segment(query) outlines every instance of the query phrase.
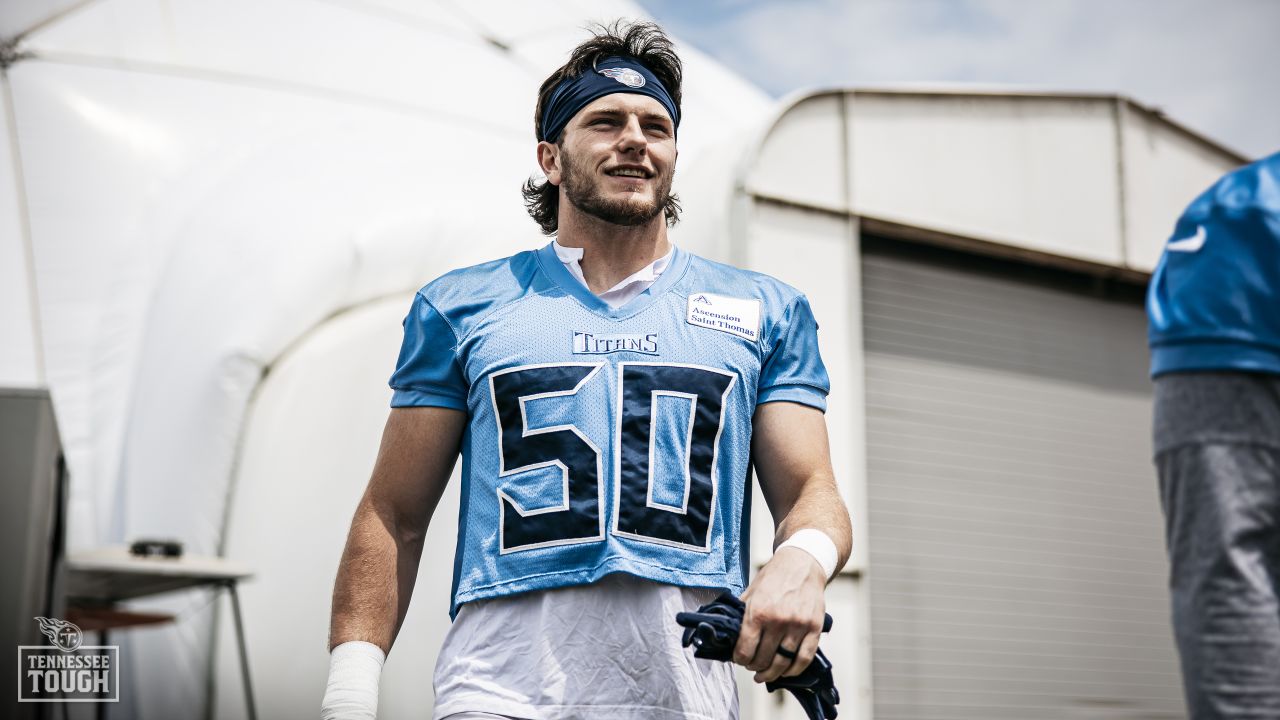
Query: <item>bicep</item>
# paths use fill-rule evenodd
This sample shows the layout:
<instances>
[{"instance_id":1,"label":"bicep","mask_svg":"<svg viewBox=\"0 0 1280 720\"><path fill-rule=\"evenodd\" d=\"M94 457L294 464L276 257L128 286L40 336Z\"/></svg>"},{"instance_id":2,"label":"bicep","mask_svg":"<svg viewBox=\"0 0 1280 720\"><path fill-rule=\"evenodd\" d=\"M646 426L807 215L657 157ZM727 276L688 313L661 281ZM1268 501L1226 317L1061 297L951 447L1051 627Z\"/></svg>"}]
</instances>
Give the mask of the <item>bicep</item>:
<instances>
[{"instance_id":1,"label":"bicep","mask_svg":"<svg viewBox=\"0 0 1280 720\"><path fill-rule=\"evenodd\" d=\"M403 407L392 409L388 417L374 469L365 494L364 502L385 518L393 519L402 533L415 536L424 531L447 483L458 454L467 417L463 411L440 407Z\"/></svg>"},{"instance_id":2,"label":"bicep","mask_svg":"<svg viewBox=\"0 0 1280 720\"><path fill-rule=\"evenodd\" d=\"M757 407L753 420L752 461L764 496L775 522L780 522L789 512L805 489L812 483L834 484L830 460L830 450L824 414L816 408L792 402L768 402Z\"/></svg>"}]
</instances>

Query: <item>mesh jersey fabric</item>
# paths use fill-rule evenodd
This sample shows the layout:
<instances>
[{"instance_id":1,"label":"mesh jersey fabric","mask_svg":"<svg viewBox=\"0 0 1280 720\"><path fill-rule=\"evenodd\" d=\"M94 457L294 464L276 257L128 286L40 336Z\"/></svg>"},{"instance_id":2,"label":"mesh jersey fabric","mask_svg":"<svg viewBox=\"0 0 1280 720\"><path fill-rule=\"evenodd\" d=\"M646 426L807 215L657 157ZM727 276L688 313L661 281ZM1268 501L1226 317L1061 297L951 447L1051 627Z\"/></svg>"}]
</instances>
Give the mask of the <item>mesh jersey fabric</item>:
<instances>
[{"instance_id":1,"label":"mesh jersey fabric","mask_svg":"<svg viewBox=\"0 0 1280 720\"><path fill-rule=\"evenodd\" d=\"M680 646L678 628L669 623L673 613L701 606L714 591L654 583L616 573L588 586L570 587L470 603L460 608L439 653L433 682L436 698L433 717L451 720L513 718L572 717L584 720L617 720L622 717L692 720L733 720L738 717L733 671L689 656ZM643 292L664 272L671 258L670 252L598 296L611 307L619 307ZM583 253L581 248L563 248L553 241L553 248L564 267L586 288L579 263ZM485 713L453 712L480 709Z\"/></svg>"},{"instance_id":2,"label":"mesh jersey fabric","mask_svg":"<svg viewBox=\"0 0 1280 720\"><path fill-rule=\"evenodd\" d=\"M752 414L759 403L786 400L824 409L829 382L818 351L816 322L802 293L768 276L708 261L675 248L668 268L653 285L625 305L612 309L569 274L549 244L541 249L449 273L420 289L406 318L404 342L391 382L393 407L434 405L467 411L469 418L463 441L462 493L450 615L472 600L593 582L615 571L679 586L742 591L747 573L747 487Z\"/></svg>"}]
</instances>

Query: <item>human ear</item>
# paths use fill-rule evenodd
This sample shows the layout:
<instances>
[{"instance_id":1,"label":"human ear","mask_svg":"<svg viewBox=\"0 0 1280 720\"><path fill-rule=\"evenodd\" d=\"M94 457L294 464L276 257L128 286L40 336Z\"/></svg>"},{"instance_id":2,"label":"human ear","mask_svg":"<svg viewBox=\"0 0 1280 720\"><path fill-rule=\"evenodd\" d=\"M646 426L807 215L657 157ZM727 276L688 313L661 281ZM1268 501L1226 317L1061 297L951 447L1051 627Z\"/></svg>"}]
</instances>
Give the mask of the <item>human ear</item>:
<instances>
[{"instance_id":1,"label":"human ear","mask_svg":"<svg viewBox=\"0 0 1280 720\"><path fill-rule=\"evenodd\" d=\"M540 169L550 183L557 186L560 184L561 176L559 152L559 147L555 144L545 141L540 141L537 147L537 158Z\"/></svg>"}]
</instances>

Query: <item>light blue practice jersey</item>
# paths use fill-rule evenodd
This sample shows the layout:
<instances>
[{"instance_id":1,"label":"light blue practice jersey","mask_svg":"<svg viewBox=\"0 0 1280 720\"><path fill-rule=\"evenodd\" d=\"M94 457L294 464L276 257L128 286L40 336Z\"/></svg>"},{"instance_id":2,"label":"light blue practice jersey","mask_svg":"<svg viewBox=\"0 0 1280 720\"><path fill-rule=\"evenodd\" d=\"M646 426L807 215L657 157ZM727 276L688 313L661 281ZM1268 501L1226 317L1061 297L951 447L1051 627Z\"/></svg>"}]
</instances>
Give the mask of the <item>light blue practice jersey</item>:
<instances>
[{"instance_id":1,"label":"light blue practice jersey","mask_svg":"<svg viewBox=\"0 0 1280 720\"><path fill-rule=\"evenodd\" d=\"M404 324L404 341L391 382L393 407L436 406L465 410L469 416L462 449L462 485L451 611L471 600L591 582L611 573L622 572L674 585L742 591L747 577L751 422L756 405L771 401L797 402L824 410L829 381L818 351L815 320L802 293L770 277L705 260L675 248L669 267L651 287L623 307L612 309L567 272L550 243L542 249L449 273L419 290Z\"/></svg>"}]
</instances>

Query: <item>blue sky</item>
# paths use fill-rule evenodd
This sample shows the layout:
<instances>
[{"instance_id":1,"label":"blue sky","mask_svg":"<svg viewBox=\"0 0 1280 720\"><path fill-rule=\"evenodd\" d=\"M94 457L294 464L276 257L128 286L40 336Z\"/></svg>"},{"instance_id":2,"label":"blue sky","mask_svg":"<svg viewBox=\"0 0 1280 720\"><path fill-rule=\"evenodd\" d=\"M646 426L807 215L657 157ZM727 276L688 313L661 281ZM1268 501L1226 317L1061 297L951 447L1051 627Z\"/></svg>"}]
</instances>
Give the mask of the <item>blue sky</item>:
<instances>
[{"instance_id":1,"label":"blue sky","mask_svg":"<svg viewBox=\"0 0 1280 720\"><path fill-rule=\"evenodd\" d=\"M1280 0L638 0L641 5L677 38L714 56L776 97L798 89L826 86L958 83L1040 89L1115 92L1162 110L1176 120L1254 158L1280 150Z\"/></svg>"}]
</instances>

